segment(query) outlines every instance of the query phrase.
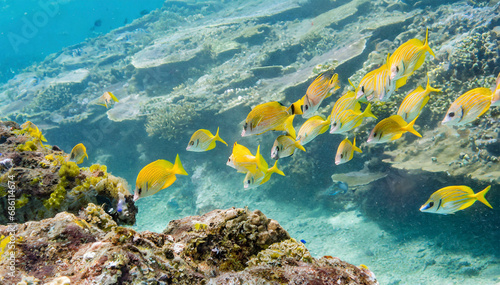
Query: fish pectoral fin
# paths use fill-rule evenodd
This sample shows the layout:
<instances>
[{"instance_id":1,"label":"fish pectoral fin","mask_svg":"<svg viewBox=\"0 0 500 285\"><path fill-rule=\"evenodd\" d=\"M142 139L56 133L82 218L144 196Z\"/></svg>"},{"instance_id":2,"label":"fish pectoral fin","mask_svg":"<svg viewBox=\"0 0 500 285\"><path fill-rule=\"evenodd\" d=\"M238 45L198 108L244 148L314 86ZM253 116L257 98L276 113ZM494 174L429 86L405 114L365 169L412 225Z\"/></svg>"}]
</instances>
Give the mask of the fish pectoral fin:
<instances>
[{"instance_id":1,"label":"fish pectoral fin","mask_svg":"<svg viewBox=\"0 0 500 285\"><path fill-rule=\"evenodd\" d=\"M165 180L164 184L162 186L159 190L161 190L167 188L173 184L176 180L176 176L172 174L170 175L168 175L168 176Z\"/></svg>"},{"instance_id":2,"label":"fish pectoral fin","mask_svg":"<svg viewBox=\"0 0 500 285\"><path fill-rule=\"evenodd\" d=\"M402 135L402 133L400 133L393 135L391 138L391 140L395 140L399 139Z\"/></svg>"}]
</instances>

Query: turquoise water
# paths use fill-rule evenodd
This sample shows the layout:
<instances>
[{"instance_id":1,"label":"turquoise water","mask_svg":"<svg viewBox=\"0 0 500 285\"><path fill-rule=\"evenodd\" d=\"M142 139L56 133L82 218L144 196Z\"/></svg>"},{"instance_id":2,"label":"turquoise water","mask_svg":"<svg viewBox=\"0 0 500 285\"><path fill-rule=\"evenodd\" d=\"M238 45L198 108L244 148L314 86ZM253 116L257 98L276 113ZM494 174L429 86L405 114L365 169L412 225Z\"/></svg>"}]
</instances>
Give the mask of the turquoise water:
<instances>
[{"instance_id":1,"label":"turquoise water","mask_svg":"<svg viewBox=\"0 0 500 285\"><path fill-rule=\"evenodd\" d=\"M120 27L160 7L164 1L140 1L132 0L123 5L123 1L78 1L68 0L48 1L44 0L40 1L30 0L12 1L2 0L0 4L0 28L1 32L0 45L2 52L0 56L0 83L8 80L21 70L37 62L41 61L48 55L60 51L62 48L77 44L83 41L108 32L113 29Z\"/></svg>"},{"instance_id":2,"label":"turquoise water","mask_svg":"<svg viewBox=\"0 0 500 285\"><path fill-rule=\"evenodd\" d=\"M68 152L79 142L86 144L89 157L80 167L97 163L106 164L110 172L127 180L133 193L137 175L144 166L158 158L173 162L178 153L189 176L178 176L173 186L136 202L139 212L135 229L161 232L172 219L202 214L217 208L244 207L261 210L267 217L277 220L297 240L304 239L313 256L331 255L356 265L365 264L375 273L381 284L495 284L500 282L499 247L500 200L498 155L499 111L494 106L478 120L463 127L445 127L440 123L451 103L464 92L477 87L493 88L499 71L499 5L494 2L426 1L274 1L182 1L153 1L143 5L136 1L109 1L105 4L73 0L49 2L60 7L28 42L13 46L6 37L2 37L2 68L0 81L11 80L1 87L2 116L22 123L29 118L41 128L50 144L57 145ZM335 166L334 159L337 148L346 135L321 134L305 146L307 152L297 151L293 156L279 160L279 167L287 176L273 175L269 182L249 191L242 188L245 175L226 165L234 142L247 146L254 155L258 145L269 166L274 162L270 157L273 143L280 131L241 138L245 118L255 105L277 100L287 106L301 98L319 73L327 70L339 74L341 88L322 103L318 113L325 117L329 115L335 101L349 89L348 78L357 85L366 73L382 65L387 55L409 39L424 40L427 27L431 47L437 57L427 56L424 63L386 103L372 105L377 119L368 120L349 134L364 151L345 164ZM364 143L377 122L395 113L404 96L419 85L425 86L427 76L442 93L432 95L416 124L422 138L406 133L398 141L374 146ZM492 189L486 196L493 210L479 202L452 215L423 214L419 209L436 190L449 185L468 185L477 193L491 183ZM24 24L45 9L39 4L8 4L4 0L2 11L10 17L0 18L3 35L15 34L22 35ZM206 128L214 134L217 128L229 147L219 142L215 149L201 153L187 152L186 147L193 131ZM105 91L112 91L120 100L110 109L92 104ZM63 84L56 80L78 69L88 70L89 76ZM347 182L349 191L331 195L332 178ZM298 115L293 121L296 132L305 120Z\"/></svg>"}]
</instances>

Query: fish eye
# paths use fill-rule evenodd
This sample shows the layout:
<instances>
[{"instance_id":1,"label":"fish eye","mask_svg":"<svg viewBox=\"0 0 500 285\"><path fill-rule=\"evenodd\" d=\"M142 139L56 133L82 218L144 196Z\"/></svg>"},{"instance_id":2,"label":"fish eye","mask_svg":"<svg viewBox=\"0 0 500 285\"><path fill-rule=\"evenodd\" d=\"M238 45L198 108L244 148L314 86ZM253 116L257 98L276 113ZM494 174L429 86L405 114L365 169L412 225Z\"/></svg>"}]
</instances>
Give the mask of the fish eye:
<instances>
[{"instance_id":1,"label":"fish eye","mask_svg":"<svg viewBox=\"0 0 500 285\"><path fill-rule=\"evenodd\" d=\"M247 184L250 184L251 181L249 180L247 180Z\"/></svg>"},{"instance_id":2,"label":"fish eye","mask_svg":"<svg viewBox=\"0 0 500 285\"><path fill-rule=\"evenodd\" d=\"M335 123L334 121L333 126L336 127L337 125L336 121Z\"/></svg>"},{"instance_id":3,"label":"fish eye","mask_svg":"<svg viewBox=\"0 0 500 285\"><path fill-rule=\"evenodd\" d=\"M142 192L142 188L139 188L138 190L139 196Z\"/></svg>"},{"instance_id":4,"label":"fish eye","mask_svg":"<svg viewBox=\"0 0 500 285\"><path fill-rule=\"evenodd\" d=\"M344 154L342 152L340 155L340 158L343 158L344 156Z\"/></svg>"},{"instance_id":5,"label":"fish eye","mask_svg":"<svg viewBox=\"0 0 500 285\"><path fill-rule=\"evenodd\" d=\"M451 112L447 115L450 117L454 117L455 115L455 113L453 112Z\"/></svg>"},{"instance_id":6,"label":"fish eye","mask_svg":"<svg viewBox=\"0 0 500 285\"><path fill-rule=\"evenodd\" d=\"M373 135L375 138L377 135L377 133L375 131Z\"/></svg>"},{"instance_id":7,"label":"fish eye","mask_svg":"<svg viewBox=\"0 0 500 285\"><path fill-rule=\"evenodd\" d=\"M247 129L248 125L248 123L245 123L244 127L243 127L245 131Z\"/></svg>"},{"instance_id":8,"label":"fish eye","mask_svg":"<svg viewBox=\"0 0 500 285\"><path fill-rule=\"evenodd\" d=\"M189 145L193 146L191 145L194 145L194 141L190 141L189 144Z\"/></svg>"},{"instance_id":9,"label":"fish eye","mask_svg":"<svg viewBox=\"0 0 500 285\"><path fill-rule=\"evenodd\" d=\"M363 85L361 88L361 90L364 94L365 93L365 89Z\"/></svg>"},{"instance_id":10,"label":"fish eye","mask_svg":"<svg viewBox=\"0 0 500 285\"><path fill-rule=\"evenodd\" d=\"M432 208L434 204L434 202L430 202L428 205L428 208Z\"/></svg>"}]
</instances>

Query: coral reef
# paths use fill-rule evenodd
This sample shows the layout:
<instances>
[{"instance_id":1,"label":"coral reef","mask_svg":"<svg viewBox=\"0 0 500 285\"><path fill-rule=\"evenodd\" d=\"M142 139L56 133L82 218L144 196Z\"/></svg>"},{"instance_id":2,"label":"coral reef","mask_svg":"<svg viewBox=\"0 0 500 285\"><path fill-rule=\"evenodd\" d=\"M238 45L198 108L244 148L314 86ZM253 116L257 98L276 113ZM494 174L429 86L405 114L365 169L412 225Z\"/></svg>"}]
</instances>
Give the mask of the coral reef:
<instances>
[{"instance_id":1,"label":"coral reef","mask_svg":"<svg viewBox=\"0 0 500 285\"><path fill-rule=\"evenodd\" d=\"M332 257L312 258L305 246L290 238L288 234L275 220L269 219L261 212L235 208L213 211L201 216L194 216L172 221L163 233L139 232L117 226L113 219L98 206L90 204L78 216L65 212L59 213L53 218L8 227L0 225L0 234L8 235L10 231L18 238L12 250L16 253L16 276L9 275L9 259L0 257L0 276L4 276L2 282L25 284L40 282L47 284L80 284L84 282L103 284L197 284L278 284L378 284L374 274L364 266L357 267Z\"/></svg>"},{"instance_id":2,"label":"coral reef","mask_svg":"<svg viewBox=\"0 0 500 285\"><path fill-rule=\"evenodd\" d=\"M104 205L106 211L110 212L114 220L120 224L134 224L137 211L125 180L114 176L107 172L106 166L96 164L89 167L79 168L76 163L68 160L68 156L56 146L43 145L40 140L19 127L15 122L0 122L0 136L2 140L0 150L2 161L9 161L0 170L0 209L6 213L11 199L15 199L15 221L22 223L27 221L36 220L52 217L59 212L64 211L76 213L90 203L96 203ZM126 200L124 210L119 212L115 209L120 199ZM9 222L6 215L1 215L0 224L5 224Z\"/></svg>"}]
</instances>

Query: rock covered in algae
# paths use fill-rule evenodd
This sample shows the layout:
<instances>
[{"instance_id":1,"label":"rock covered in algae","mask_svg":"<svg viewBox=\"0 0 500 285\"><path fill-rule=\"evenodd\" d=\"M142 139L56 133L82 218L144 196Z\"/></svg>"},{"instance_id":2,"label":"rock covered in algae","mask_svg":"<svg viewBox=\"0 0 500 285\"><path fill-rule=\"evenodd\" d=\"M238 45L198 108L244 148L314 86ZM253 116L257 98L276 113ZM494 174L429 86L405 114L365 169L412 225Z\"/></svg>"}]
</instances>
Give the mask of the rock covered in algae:
<instances>
[{"instance_id":1,"label":"rock covered in algae","mask_svg":"<svg viewBox=\"0 0 500 285\"><path fill-rule=\"evenodd\" d=\"M114 176L107 172L106 166L97 164L87 167L80 168L76 163L68 160L69 155L65 153L56 146L51 146L30 135L26 130L21 129L17 123L9 122L0 122L0 210L4 213L11 211L15 213L14 222L24 222L53 217L58 213L64 211L76 213L90 203L104 204L105 209L111 213L114 220L120 224L134 224L137 211L125 180ZM0 215L0 224L6 224L13 221L6 215ZM119 212L115 210L120 199L125 200L123 210ZM14 206L15 210L9 210L9 206ZM14 201L15 205L10 205L10 201Z\"/></svg>"},{"instance_id":2,"label":"rock covered in algae","mask_svg":"<svg viewBox=\"0 0 500 285\"><path fill-rule=\"evenodd\" d=\"M172 221L163 233L139 232L116 225L110 216L98 206L90 204L78 216L65 212L59 213L53 218L6 227L0 225L0 235L15 234L16 268L16 277L9 276L8 258L0 258L0 275L5 276L3 281L8 283L35 284L41 282L48 284L62 284L57 282L104 284L148 284L356 284L378 284L373 273L364 267L359 268L333 257L312 258L305 246L290 238L288 233L274 220L267 218L262 212L243 209L214 210L202 216L194 216Z\"/></svg>"}]
</instances>

